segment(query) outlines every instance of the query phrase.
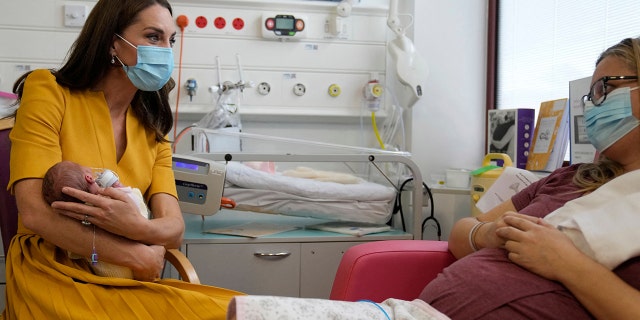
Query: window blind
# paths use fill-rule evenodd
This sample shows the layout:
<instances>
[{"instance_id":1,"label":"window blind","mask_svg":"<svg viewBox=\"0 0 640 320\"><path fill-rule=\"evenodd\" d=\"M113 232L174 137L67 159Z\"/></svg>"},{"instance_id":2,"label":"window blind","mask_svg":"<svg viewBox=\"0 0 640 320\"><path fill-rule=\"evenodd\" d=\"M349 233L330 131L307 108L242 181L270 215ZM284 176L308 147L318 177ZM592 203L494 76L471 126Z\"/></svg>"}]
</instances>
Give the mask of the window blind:
<instances>
[{"instance_id":1,"label":"window blind","mask_svg":"<svg viewBox=\"0 0 640 320\"><path fill-rule=\"evenodd\" d=\"M591 76L598 56L603 50L627 37L636 37L640 35L640 1L634 0L539 0L533 1L511 0L499 0L498 14L497 87L496 105L497 109L522 108L539 108L540 102L561 98L568 98L568 81Z\"/></svg>"}]
</instances>

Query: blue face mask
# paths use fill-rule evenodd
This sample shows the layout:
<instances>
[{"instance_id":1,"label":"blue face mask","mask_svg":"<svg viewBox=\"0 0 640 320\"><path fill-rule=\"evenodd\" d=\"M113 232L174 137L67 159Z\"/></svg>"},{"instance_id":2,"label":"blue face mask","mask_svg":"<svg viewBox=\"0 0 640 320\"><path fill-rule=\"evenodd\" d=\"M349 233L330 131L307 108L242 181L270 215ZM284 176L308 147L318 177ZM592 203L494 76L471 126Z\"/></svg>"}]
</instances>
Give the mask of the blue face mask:
<instances>
[{"instance_id":1,"label":"blue face mask","mask_svg":"<svg viewBox=\"0 0 640 320\"><path fill-rule=\"evenodd\" d=\"M605 101L599 106L594 106L591 101L585 101L585 120L586 130L589 140L599 152L604 151L635 128L640 125L640 121L632 115L630 91L638 88L623 87L615 90L608 94Z\"/></svg>"},{"instance_id":2,"label":"blue face mask","mask_svg":"<svg viewBox=\"0 0 640 320\"><path fill-rule=\"evenodd\" d=\"M122 65L127 75L133 84L139 89L143 91L156 91L163 87L168 81L172 73L174 65L174 61L173 52L171 48L151 46L135 46L121 36L117 34L115 35L131 46L137 49L137 64L134 66L125 66L120 59L116 56L115 57Z\"/></svg>"}]
</instances>

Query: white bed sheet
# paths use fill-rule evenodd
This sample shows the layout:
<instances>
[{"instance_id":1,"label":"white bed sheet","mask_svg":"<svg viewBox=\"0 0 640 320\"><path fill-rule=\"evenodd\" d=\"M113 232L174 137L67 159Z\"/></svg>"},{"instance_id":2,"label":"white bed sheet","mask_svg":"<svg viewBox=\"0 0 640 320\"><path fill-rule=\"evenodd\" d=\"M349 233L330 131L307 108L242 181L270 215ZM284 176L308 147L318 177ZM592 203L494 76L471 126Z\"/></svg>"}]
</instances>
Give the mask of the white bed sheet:
<instances>
[{"instance_id":1,"label":"white bed sheet","mask_svg":"<svg viewBox=\"0 0 640 320\"><path fill-rule=\"evenodd\" d=\"M375 223L386 223L390 218L394 199L396 194L393 188L363 180L356 184L345 184L286 176L276 173L269 173L251 168L240 163L229 162L227 166L226 179L228 184L224 191L224 196L233 199L237 204L237 209L259 212L271 213L345 221L357 221Z\"/></svg>"}]
</instances>

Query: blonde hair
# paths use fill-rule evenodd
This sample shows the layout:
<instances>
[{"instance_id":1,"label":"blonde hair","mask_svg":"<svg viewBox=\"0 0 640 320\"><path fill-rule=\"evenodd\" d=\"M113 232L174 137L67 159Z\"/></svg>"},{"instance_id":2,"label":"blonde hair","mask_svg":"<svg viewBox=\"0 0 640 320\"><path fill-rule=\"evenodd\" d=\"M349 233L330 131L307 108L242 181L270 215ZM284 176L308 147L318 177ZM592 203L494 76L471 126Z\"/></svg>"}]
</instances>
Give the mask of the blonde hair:
<instances>
[{"instance_id":1,"label":"blonde hair","mask_svg":"<svg viewBox=\"0 0 640 320\"><path fill-rule=\"evenodd\" d=\"M587 163L580 165L576 173L573 178L573 183L582 188L584 192L593 191L607 182L624 173L623 167L618 163L608 159L603 155L594 163ZM640 39L636 38L626 38L615 45L607 49L600 55L596 61L596 67L604 58L613 56L621 60L631 70L636 70L636 75L640 75L640 64L637 63L640 61ZM640 78L638 82L640 86Z\"/></svg>"}]
</instances>

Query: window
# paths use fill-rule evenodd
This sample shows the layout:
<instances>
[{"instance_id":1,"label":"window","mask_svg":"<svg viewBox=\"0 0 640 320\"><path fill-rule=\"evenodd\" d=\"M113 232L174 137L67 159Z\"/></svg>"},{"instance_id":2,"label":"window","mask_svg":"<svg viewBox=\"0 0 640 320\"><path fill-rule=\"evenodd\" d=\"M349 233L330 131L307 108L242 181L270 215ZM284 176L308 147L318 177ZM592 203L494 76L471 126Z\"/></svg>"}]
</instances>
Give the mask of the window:
<instances>
[{"instance_id":1,"label":"window","mask_svg":"<svg viewBox=\"0 0 640 320\"><path fill-rule=\"evenodd\" d=\"M497 39L495 108L500 109L523 108L533 108L538 110L541 102L569 97L568 81L592 76L595 66L595 61L601 52L624 38L640 36L640 1L634 0L542 0L532 1L510 0L498 0L497 12L498 30ZM570 152L568 147L565 160L570 160Z\"/></svg>"},{"instance_id":2,"label":"window","mask_svg":"<svg viewBox=\"0 0 640 320\"><path fill-rule=\"evenodd\" d=\"M568 81L591 76L598 56L603 50L626 37L638 37L640 33L640 1L634 0L542 0L532 1L510 0L499 0L498 19L496 108L500 109L519 108L538 108L542 101L568 97Z\"/></svg>"}]
</instances>

